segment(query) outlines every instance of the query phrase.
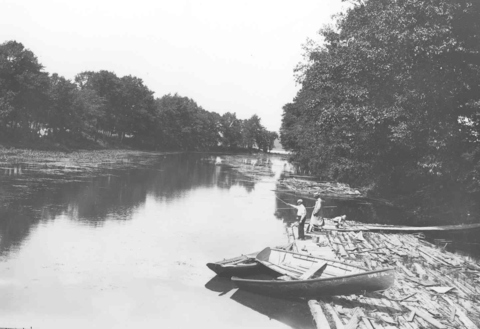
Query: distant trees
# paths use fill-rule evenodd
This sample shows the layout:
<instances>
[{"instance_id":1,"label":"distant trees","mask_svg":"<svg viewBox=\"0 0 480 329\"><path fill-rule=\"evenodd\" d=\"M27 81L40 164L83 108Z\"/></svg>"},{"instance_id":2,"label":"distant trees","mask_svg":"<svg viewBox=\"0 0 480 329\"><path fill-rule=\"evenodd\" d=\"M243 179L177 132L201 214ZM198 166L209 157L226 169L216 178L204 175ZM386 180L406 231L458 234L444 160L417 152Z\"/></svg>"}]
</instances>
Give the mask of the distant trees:
<instances>
[{"instance_id":1,"label":"distant trees","mask_svg":"<svg viewBox=\"0 0 480 329\"><path fill-rule=\"evenodd\" d=\"M188 150L208 149L217 146L219 141L217 123L221 117L216 113L206 111L197 105L195 101L186 97L176 95L166 95L161 98L156 100L156 107L160 130L159 145L169 148Z\"/></svg>"},{"instance_id":2,"label":"distant trees","mask_svg":"<svg viewBox=\"0 0 480 329\"><path fill-rule=\"evenodd\" d=\"M0 134L6 136L32 138L41 125L45 123L46 116L45 115L48 105L48 95L49 81L48 74L44 72L42 66L32 52L24 48L22 44L14 41L10 41L0 45Z\"/></svg>"},{"instance_id":3,"label":"distant trees","mask_svg":"<svg viewBox=\"0 0 480 329\"><path fill-rule=\"evenodd\" d=\"M304 167L323 177L371 187L376 193L390 193L399 196L416 211L425 211L440 215L453 209L463 209L458 215L466 216L466 209L477 202L480 191L480 19L480 3L463 0L458 1L436 0L417 1L411 0L371 0L359 2L346 12L338 16L335 27L326 27L319 32L325 40L323 45L311 45L307 53L307 62L299 66L297 72L302 88L292 103L285 105L281 133L282 146L295 152L295 160Z\"/></svg>"},{"instance_id":4,"label":"distant trees","mask_svg":"<svg viewBox=\"0 0 480 329\"><path fill-rule=\"evenodd\" d=\"M242 138L243 121L237 118L235 113L226 112L221 118L219 123L220 125L221 143L225 146L231 148L237 148L243 145Z\"/></svg>"},{"instance_id":5,"label":"distant trees","mask_svg":"<svg viewBox=\"0 0 480 329\"><path fill-rule=\"evenodd\" d=\"M273 139L278 135L268 131L261 125L259 117L255 115L247 120L237 119L235 113L227 113L222 116L216 113L207 111L198 105L191 99L177 95L168 95L155 99L153 93L138 77L130 76L118 77L115 73L103 70L96 72L88 71L77 74L73 82L56 74L50 75L44 71L42 66L32 52L16 41L9 41L0 45L0 140L27 141L48 140L60 144L81 145L87 141L94 143L100 140L121 145L154 149L206 150L218 147L222 147L231 149L255 147L267 151L273 147Z\"/></svg>"},{"instance_id":6,"label":"distant trees","mask_svg":"<svg viewBox=\"0 0 480 329\"><path fill-rule=\"evenodd\" d=\"M266 152L270 151L273 147L273 141L279 137L277 133L268 131L261 124L260 119L257 115L253 115L250 119L243 120L237 118L235 113L226 112L222 117L216 113L206 111L200 107L191 99L174 94L176 95L166 95L156 101L158 123L157 127L159 127L157 142L164 147L178 149L193 150L210 149L219 146L230 149L247 149L251 150L254 146Z\"/></svg>"}]
</instances>

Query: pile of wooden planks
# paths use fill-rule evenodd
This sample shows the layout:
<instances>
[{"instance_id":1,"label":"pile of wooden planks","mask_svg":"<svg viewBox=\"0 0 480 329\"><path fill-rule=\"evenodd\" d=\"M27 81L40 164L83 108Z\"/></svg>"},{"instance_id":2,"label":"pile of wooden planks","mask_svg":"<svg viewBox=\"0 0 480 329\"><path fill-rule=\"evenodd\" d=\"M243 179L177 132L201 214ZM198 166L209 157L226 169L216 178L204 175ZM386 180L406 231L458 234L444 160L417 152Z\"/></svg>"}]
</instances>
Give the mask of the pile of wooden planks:
<instances>
[{"instance_id":1,"label":"pile of wooden planks","mask_svg":"<svg viewBox=\"0 0 480 329\"><path fill-rule=\"evenodd\" d=\"M282 180L279 184L292 191L300 191L303 193L307 193L312 194L316 192L323 194L356 195L354 196L359 196L361 193L357 190L350 187L348 185L334 182L318 182L295 178L288 178Z\"/></svg>"},{"instance_id":2,"label":"pile of wooden planks","mask_svg":"<svg viewBox=\"0 0 480 329\"><path fill-rule=\"evenodd\" d=\"M363 233L328 231L322 234L319 239L297 242L303 244L300 248L313 255L316 249L331 248L337 259L362 265L371 269L392 266L397 267L397 276L395 284L386 291L361 295L339 296L308 302L318 328L369 328L412 328L466 328L471 329L480 328L480 289L478 285L480 278L480 265L468 257L450 253L412 234L387 234L367 232Z\"/></svg>"}]
</instances>

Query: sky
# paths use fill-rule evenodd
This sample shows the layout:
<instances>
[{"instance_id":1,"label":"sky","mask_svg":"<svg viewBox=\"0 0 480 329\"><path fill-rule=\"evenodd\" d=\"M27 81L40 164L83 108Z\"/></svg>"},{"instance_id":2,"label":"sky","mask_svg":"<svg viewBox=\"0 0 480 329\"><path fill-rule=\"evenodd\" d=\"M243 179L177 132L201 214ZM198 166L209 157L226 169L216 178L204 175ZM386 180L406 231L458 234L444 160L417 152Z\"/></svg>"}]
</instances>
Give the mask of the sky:
<instances>
[{"instance_id":1,"label":"sky","mask_svg":"<svg viewBox=\"0 0 480 329\"><path fill-rule=\"evenodd\" d=\"M145 85L154 92L155 97L176 93L193 99L204 109L222 114L226 112L235 112L238 118L246 119L255 114L260 116L262 124L269 130L278 131L281 125L282 107L293 100L299 88L294 79L294 68L303 58L302 46L308 39L319 40L318 31L326 24L332 24L332 16L347 7L341 0L303 0L297 1L275 0L247 0L239 1L217 0L177 0L173 1L153 0L68 0L0 0L0 43L11 40L19 42L34 53L47 72L58 74L72 80L79 72L106 70L114 72L118 76L132 75L143 79Z\"/></svg>"}]
</instances>

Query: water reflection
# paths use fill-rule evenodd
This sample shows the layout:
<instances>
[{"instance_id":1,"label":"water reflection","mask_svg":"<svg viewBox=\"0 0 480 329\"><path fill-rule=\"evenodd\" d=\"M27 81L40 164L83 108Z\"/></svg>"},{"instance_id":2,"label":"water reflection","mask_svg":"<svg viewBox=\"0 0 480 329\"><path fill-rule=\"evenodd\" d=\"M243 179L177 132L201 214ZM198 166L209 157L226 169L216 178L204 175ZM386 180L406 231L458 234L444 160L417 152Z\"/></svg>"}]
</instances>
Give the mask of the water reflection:
<instances>
[{"instance_id":1,"label":"water reflection","mask_svg":"<svg viewBox=\"0 0 480 329\"><path fill-rule=\"evenodd\" d=\"M37 168L33 165L19 165L5 169L4 175L0 177L0 237L0 255L18 247L28 236L32 227L43 221L48 221L60 215L94 226L100 225L107 220L131 220L132 212L146 202L148 196L160 201L168 202L193 189L215 186L220 189L228 190L234 187L240 187L249 192L254 190L256 181L245 175L232 171L232 168L226 166L204 165L209 156L178 154L179 155L162 156L147 167L141 166L137 168L130 166L125 169L118 168L86 174L76 169L62 173L61 177L56 177L60 167Z\"/></svg>"},{"instance_id":2,"label":"water reflection","mask_svg":"<svg viewBox=\"0 0 480 329\"><path fill-rule=\"evenodd\" d=\"M316 327L313 322L312 316L306 301L300 300L280 299L272 297L259 295L244 291L239 290L232 295L231 299L249 308L266 316L270 319L274 319L292 328L305 329L315 329Z\"/></svg>"},{"instance_id":3,"label":"water reflection","mask_svg":"<svg viewBox=\"0 0 480 329\"><path fill-rule=\"evenodd\" d=\"M22 175L22 167L24 167L20 164L16 164L18 165L15 165L7 167L3 167L3 174L7 176L11 176Z\"/></svg>"},{"instance_id":4,"label":"water reflection","mask_svg":"<svg viewBox=\"0 0 480 329\"><path fill-rule=\"evenodd\" d=\"M22 175L0 175L0 293L8 298L0 299L1 326L18 327L29 325L53 328L103 328L107 327L130 328L146 326L183 327L204 324L212 328L240 328L244 327L281 328L281 324L264 317L255 316L249 307L216 299L204 285L213 276L204 263L250 250L259 250L268 245L281 245L286 241L283 223L272 217L274 178L278 165L271 161L257 161L255 166L262 175L252 177L241 170L252 168L250 163L242 167L218 165L201 155L183 155L159 156L145 165L127 161L125 167L119 166L117 160L108 169L100 165L96 170L73 168L62 172L62 161L40 166L28 165L22 167ZM185 303L192 303L188 311L195 323L183 316ZM232 323L231 318L242 317L242 323Z\"/></svg>"},{"instance_id":5,"label":"water reflection","mask_svg":"<svg viewBox=\"0 0 480 329\"><path fill-rule=\"evenodd\" d=\"M264 315L269 318L281 322L291 328L306 329L316 329L306 300L296 299L281 299L263 295L260 295L240 290L238 290L231 295L230 299L259 313ZM219 297L227 294L231 291L236 288L230 279L225 277L215 276L204 286L210 290L219 293Z\"/></svg>"},{"instance_id":6,"label":"water reflection","mask_svg":"<svg viewBox=\"0 0 480 329\"><path fill-rule=\"evenodd\" d=\"M147 159L131 159L93 166L89 161L82 169L59 160L46 165L22 164L8 171L0 171L0 293L8 298L0 299L1 320L0 326L19 327L18 323L36 326L40 323L46 328L103 328L107 327L132 328L145 326L186 327L202 324L211 328L244 327L280 328L286 325L293 328L312 328L311 318L305 302L270 298L239 291L232 294L230 282L218 281L206 267L205 263L285 243L285 226L295 220L295 210L287 208L281 200L294 204L298 196L290 193L275 193L276 181L287 167L281 158L231 156L228 160L224 155L178 154L166 156L153 155ZM375 214L370 206L326 199L322 216L330 218L344 213L351 219L383 216L375 207ZM195 322L184 317L186 304ZM313 207L314 199L304 198L307 207ZM242 322L231 322L240 317ZM221 294L222 300L212 290Z\"/></svg>"}]
</instances>

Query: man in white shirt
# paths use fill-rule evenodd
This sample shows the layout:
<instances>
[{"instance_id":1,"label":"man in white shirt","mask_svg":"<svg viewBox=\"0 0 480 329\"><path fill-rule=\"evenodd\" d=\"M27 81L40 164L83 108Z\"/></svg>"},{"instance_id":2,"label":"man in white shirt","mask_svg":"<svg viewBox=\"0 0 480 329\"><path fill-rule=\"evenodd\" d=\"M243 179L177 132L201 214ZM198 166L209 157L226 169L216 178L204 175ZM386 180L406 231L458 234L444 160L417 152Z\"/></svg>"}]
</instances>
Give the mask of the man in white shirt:
<instances>
[{"instance_id":1,"label":"man in white shirt","mask_svg":"<svg viewBox=\"0 0 480 329\"><path fill-rule=\"evenodd\" d=\"M297 209L297 218L298 224L297 222L298 228L298 237L301 241L305 239L304 231L304 227L306 219L307 212L302 199L298 199L297 201L297 205L290 204L286 204L289 205Z\"/></svg>"},{"instance_id":2,"label":"man in white shirt","mask_svg":"<svg viewBox=\"0 0 480 329\"><path fill-rule=\"evenodd\" d=\"M312 214L310 221L309 232L310 232L315 229L321 229L324 225L324 220L321 216L322 198L321 200L320 195L318 192L314 194L316 201Z\"/></svg>"}]
</instances>

